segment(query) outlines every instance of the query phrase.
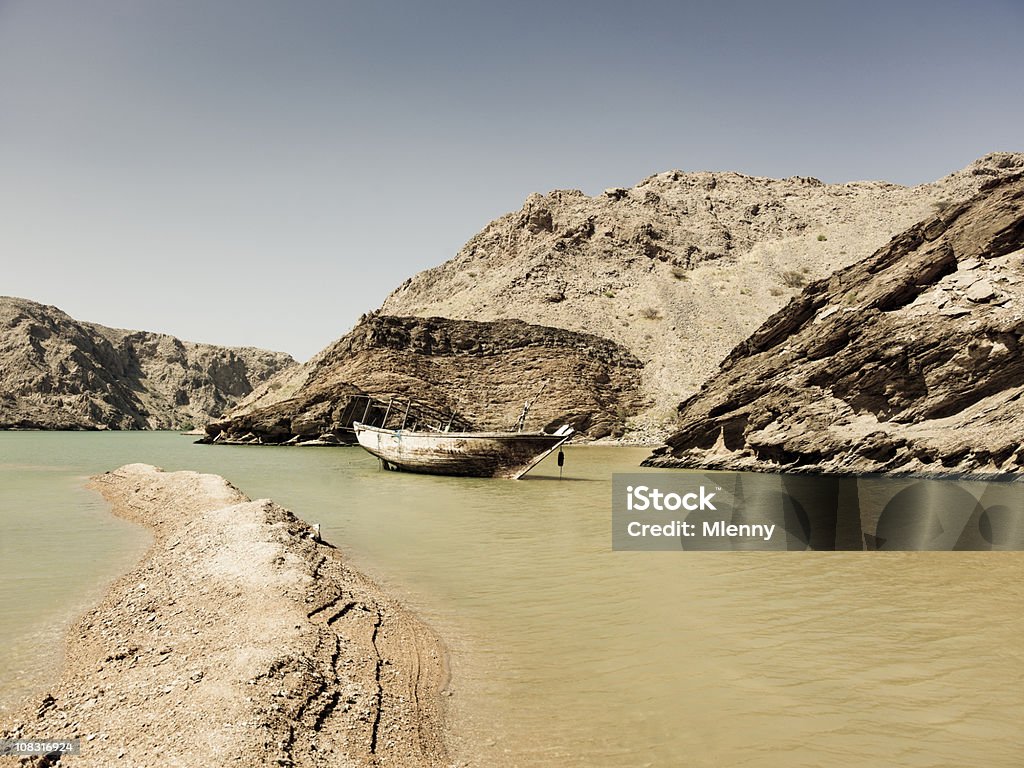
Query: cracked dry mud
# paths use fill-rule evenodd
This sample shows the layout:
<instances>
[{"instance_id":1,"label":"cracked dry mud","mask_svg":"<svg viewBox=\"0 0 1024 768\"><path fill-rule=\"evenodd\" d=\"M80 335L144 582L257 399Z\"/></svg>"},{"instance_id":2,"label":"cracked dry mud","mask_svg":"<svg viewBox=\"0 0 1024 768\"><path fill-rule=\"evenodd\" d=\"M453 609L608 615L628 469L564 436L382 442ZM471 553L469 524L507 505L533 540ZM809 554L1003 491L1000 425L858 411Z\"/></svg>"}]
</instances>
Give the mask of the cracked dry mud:
<instances>
[{"instance_id":1,"label":"cracked dry mud","mask_svg":"<svg viewBox=\"0 0 1024 768\"><path fill-rule=\"evenodd\" d=\"M437 766L447 764L440 694L448 679L442 645L428 629L363 576L347 567L334 547L317 541L313 529L270 500L250 500L219 476L165 471L136 463L94 478L94 486L111 502L116 514L147 526L155 541L141 563L113 585L100 605L81 618L69 631L65 675L41 701L33 701L0 725L3 736L15 738L82 738L82 754L72 759L75 766L189 766L240 765Z\"/></svg>"}]
</instances>

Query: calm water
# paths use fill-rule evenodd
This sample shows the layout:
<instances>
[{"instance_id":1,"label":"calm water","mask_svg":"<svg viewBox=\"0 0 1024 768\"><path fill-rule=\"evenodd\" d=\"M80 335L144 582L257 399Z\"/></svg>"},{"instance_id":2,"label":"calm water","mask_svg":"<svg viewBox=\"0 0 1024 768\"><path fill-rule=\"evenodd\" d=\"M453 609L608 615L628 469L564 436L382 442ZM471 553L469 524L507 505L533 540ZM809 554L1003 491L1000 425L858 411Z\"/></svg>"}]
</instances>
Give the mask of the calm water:
<instances>
[{"instance_id":1,"label":"calm water","mask_svg":"<svg viewBox=\"0 0 1024 768\"><path fill-rule=\"evenodd\" d=\"M1024 553L743 553L615 552L610 551L610 474L634 470L644 450L588 447L569 449L562 483L552 460L523 482L439 478L378 472L375 460L356 449L202 447L174 434L0 433L0 613L0 704L50 678L56 666L52 624L63 621L144 550L145 535L108 515L99 497L82 489L85 476L132 461L221 473L253 497L269 496L315 523L361 568L402 598L437 630L451 650L453 745L480 766L819 766L845 762L860 766L1021 766L1024 734ZM878 480L862 491L890 497L901 483ZM935 483L928 493L939 499L949 486ZM999 493L1024 496L1024 488L1004 487Z\"/></svg>"}]
</instances>

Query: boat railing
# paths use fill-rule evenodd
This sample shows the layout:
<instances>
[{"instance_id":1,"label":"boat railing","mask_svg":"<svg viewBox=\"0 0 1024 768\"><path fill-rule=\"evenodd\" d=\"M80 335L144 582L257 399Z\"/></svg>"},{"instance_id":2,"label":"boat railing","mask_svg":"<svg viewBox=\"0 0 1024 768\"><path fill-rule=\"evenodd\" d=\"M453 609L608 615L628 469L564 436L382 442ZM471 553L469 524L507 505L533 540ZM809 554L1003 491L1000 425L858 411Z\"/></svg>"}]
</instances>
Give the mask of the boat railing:
<instances>
[{"instance_id":1,"label":"boat railing","mask_svg":"<svg viewBox=\"0 0 1024 768\"><path fill-rule=\"evenodd\" d=\"M452 410L444 410L414 399L394 396L377 396L368 394L352 395L339 419L342 430L352 431L355 422L384 429L427 430L439 432L458 431L467 431L472 429L472 423Z\"/></svg>"}]
</instances>

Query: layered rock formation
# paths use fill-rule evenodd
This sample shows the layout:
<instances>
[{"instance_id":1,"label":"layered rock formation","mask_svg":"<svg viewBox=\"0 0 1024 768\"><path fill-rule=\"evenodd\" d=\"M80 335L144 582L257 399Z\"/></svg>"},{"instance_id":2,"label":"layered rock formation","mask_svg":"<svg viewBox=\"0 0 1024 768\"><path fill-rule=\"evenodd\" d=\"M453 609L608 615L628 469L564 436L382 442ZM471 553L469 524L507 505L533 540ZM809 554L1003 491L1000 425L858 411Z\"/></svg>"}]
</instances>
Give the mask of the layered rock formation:
<instances>
[{"instance_id":1,"label":"layered rock formation","mask_svg":"<svg viewBox=\"0 0 1024 768\"><path fill-rule=\"evenodd\" d=\"M681 426L645 464L650 466L837 473L889 473L994 475L1020 472L1024 464L1024 409L1020 408L1024 390L1024 173L991 180L973 200L944 207L940 213L908 229L867 259L812 284L734 350L700 392L678 406Z\"/></svg>"},{"instance_id":2,"label":"layered rock formation","mask_svg":"<svg viewBox=\"0 0 1024 768\"><path fill-rule=\"evenodd\" d=\"M231 348L181 341L169 335L114 329L73 319L59 309L18 298L0 297L0 429L175 429L200 424L219 416L252 391L253 387L296 362L289 355L252 348Z\"/></svg>"},{"instance_id":3,"label":"layered rock formation","mask_svg":"<svg viewBox=\"0 0 1024 768\"><path fill-rule=\"evenodd\" d=\"M452 260L407 280L384 301L382 313L495 321L510 318L599 335L624 346L645 364L642 392L655 405L631 426L666 427L673 422L672 404L693 393L729 351L808 283L866 256L913 223L974 194L982 183L1024 167L1024 154L994 153L939 181L910 188L883 182L824 184L814 178L767 179L732 173L659 173L630 188L615 188L593 197L574 190L531 195L520 210L496 219L470 240Z\"/></svg>"},{"instance_id":4,"label":"layered rock formation","mask_svg":"<svg viewBox=\"0 0 1024 768\"><path fill-rule=\"evenodd\" d=\"M537 429L567 423L591 437L621 434L626 416L643 406L638 394L642 364L625 349L600 337L516 321L481 322L368 315L349 333L308 362L272 380L241 404L232 418L206 427L210 440L275 443L311 439L333 442L347 438L342 429L353 395L367 393L379 399L412 398L440 413L456 411L463 427L479 429L511 429L526 401L547 387L531 411L527 429Z\"/></svg>"}]
</instances>

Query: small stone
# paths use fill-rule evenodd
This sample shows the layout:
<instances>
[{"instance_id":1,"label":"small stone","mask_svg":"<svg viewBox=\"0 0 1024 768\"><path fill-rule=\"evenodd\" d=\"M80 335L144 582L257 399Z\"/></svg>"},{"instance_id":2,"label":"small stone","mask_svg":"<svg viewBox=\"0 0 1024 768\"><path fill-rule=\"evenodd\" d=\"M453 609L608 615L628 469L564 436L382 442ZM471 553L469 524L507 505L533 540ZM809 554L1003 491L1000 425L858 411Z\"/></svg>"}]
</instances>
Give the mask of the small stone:
<instances>
[{"instance_id":1,"label":"small stone","mask_svg":"<svg viewBox=\"0 0 1024 768\"><path fill-rule=\"evenodd\" d=\"M971 301L977 303L982 303L990 301L996 294L995 289L990 281L984 279L974 282L966 291L966 297Z\"/></svg>"}]
</instances>

